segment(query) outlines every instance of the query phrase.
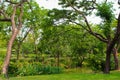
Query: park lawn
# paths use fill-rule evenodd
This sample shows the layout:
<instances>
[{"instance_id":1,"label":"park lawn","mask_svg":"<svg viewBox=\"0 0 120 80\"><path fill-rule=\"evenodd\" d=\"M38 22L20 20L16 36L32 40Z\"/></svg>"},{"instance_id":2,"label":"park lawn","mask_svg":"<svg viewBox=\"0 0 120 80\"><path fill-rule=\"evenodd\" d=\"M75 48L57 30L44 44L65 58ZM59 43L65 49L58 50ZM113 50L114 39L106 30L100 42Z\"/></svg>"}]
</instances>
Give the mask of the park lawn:
<instances>
[{"instance_id":1,"label":"park lawn","mask_svg":"<svg viewBox=\"0 0 120 80\"><path fill-rule=\"evenodd\" d=\"M94 73L77 73L79 72L75 73L66 73L58 74L44 75L31 76L19 77L13 77L9 79L12 80L119 80L120 78L120 72L116 71L113 71L115 72L111 72L110 74Z\"/></svg>"}]
</instances>

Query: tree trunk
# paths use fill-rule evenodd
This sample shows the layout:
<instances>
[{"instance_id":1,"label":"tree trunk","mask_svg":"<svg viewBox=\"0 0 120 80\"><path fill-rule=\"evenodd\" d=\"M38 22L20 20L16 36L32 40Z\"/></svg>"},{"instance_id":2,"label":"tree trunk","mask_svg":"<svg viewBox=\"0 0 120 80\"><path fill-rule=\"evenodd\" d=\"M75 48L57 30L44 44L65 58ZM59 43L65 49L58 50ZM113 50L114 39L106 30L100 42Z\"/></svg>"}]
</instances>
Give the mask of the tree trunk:
<instances>
[{"instance_id":1,"label":"tree trunk","mask_svg":"<svg viewBox=\"0 0 120 80\"><path fill-rule=\"evenodd\" d=\"M36 60L38 63L39 59L38 54L37 46L34 42L34 47L36 56Z\"/></svg>"},{"instance_id":2,"label":"tree trunk","mask_svg":"<svg viewBox=\"0 0 120 80\"><path fill-rule=\"evenodd\" d=\"M110 71L110 54L108 49L106 53L106 57L105 68L104 73L110 73L109 69Z\"/></svg>"},{"instance_id":3,"label":"tree trunk","mask_svg":"<svg viewBox=\"0 0 120 80\"><path fill-rule=\"evenodd\" d=\"M8 43L6 56L4 62L2 70L2 74L6 76L7 78L8 76L7 77L8 72L8 69L10 61L12 48L14 40L15 40L18 33L22 26L22 22L23 10L23 5L21 5L25 2L28 2L23 0L19 3L17 3L17 4L13 6L13 12L11 16L10 15L11 19L10 19L12 26L12 35ZM17 17L14 16L16 16L16 11L18 7L20 9L20 13L18 17L18 18L18 23L17 27L16 24L15 19L16 17L17 19ZM11 2L11 4L12 4L12 3Z\"/></svg>"},{"instance_id":4,"label":"tree trunk","mask_svg":"<svg viewBox=\"0 0 120 80\"><path fill-rule=\"evenodd\" d=\"M104 73L110 73L110 56L111 52L110 45L110 41L107 45L106 55L106 59L105 66Z\"/></svg>"},{"instance_id":5,"label":"tree trunk","mask_svg":"<svg viewBox=\"0 0 120 80\"><path fill-rule=\"evenodd\" d=\"M119 63L118 58L117 53L118 55L117 50L115 47L113 50L114 61L115 63L115 70L119 70L119 64L118 61Z\"/></svg>"},{"instance_id":6,"label":"tree trunk","mask_svg":"<svg viewBox=\"0 0 120 80\"><path fill-rule=\"evenodd\" d=\"M60 63L60 55L58 51L57 56L57 67L59 67Z\"/></svg>"},{"instance_id":7,"label":"tree trunk","mask_svg":"<svg viewBox=\"0 0 120 80\"><path fill-rule=\"evenodd\" d=\"M106 55L106 59L105 66L104 73L110 73L110 59L111 53L113 50L117 40L118 40L118 35L116 35L113 40L108 42L107 45Z\"/></svg>"},{"instance_id":8,"label":"tree trunk","mask_svg":"<svg viewBox=\"0 0 120 80\"><path fill-rule=\"evenodd\" d=\"M82 64L84 60L84 57L81 56L79 62L80 60L79 64L79 68L80 67L84 66Z\"/></svg>"},{"instance_id":9,"label":"tree trunk","mask_svg":"<svg viewBox=\"0 0 120 80\"><path fill-rule=\"evenodd\" d=\"M6 76L7 76L9 64L10 62L11 54L13 43L17 35L18 31L16 28L11 37L11 38L8 43L7 51L6 55L3 66L2 70L2 74Z\"/></svg>"},{"instance_id":10,"label":"tree trunk","mask_svg":"<svg viewBox=\"0 0 120 80\"><path fill-rule=\"evenodd\" d=\"M57 63L58 71L59 73L60 61L60 54L58 50L57 57Z\"/></svg>"}]
</instances>

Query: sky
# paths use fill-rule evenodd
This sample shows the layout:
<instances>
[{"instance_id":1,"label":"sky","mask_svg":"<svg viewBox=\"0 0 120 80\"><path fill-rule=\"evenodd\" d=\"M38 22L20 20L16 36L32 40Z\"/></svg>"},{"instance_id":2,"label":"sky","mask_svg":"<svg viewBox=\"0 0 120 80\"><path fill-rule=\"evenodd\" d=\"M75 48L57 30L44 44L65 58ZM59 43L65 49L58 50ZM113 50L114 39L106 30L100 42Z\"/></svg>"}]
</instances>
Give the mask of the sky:
<instances>
[{"instance_id":1,"label":"sky","mask_svg":"<svg viewBox=\"0 0 120 80\"><path fill-rule=\"evenodd\" d=\"M60 0L36 0L36 2L41 6L39 7L43 7L49 9L58 8L62 8L58 5L58 1ZM114 6L116 9L118 7L117 2L119 0L108 0L106 1L111 1L115 3ZM99 2L104 0L97 0Z\"/></svg>"},{"instance_id":2,"label":"sky","mask_svg":"<svg viewBox=\"0 0 120 80\"><path fill-rule=\"evenodd\" d=\"M41 7L45 7L43 8L50 9L57 8L61 9L61 7L62 6L58 5L58 1L60 0L36 0L36 1L39 5ZM95 15L91 15L93 16L88 17L88 21L89 21L96 24L100 23L101 21L99 17L95 17ZM119 13L120 10L117 8L120 7L117 2L119 0L108 0L106 1L110 1L114 2L114 5L113 5L116 10L117 11L113 11L116 13L114 13L116 16L117 17ZM99 1L104 1L102 0L96 0Z\"/></svg>"},{"instance_id":3,"label":"sky","mask_svg":"<svg viewBox=\"0 0 120 80\"><path fill-rule=\"evenodd\" d=\"M58 0L36 0L36 2L41 6L39 7L43 7L49 9L57 8L61 8L58 4Z\"/></svg>"}]
</instances>

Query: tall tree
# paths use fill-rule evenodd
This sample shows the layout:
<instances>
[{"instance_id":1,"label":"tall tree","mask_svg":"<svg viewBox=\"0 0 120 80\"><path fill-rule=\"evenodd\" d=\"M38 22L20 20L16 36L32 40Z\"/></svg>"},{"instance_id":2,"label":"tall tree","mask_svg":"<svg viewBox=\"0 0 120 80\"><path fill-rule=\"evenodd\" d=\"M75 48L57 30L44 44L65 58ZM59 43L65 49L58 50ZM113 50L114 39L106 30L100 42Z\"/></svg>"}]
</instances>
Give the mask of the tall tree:
<instances>
[{"instance_id":1,"label":"tall tree","mask_svg":"<svg viewBox=\"0 0 120 80\"><path fill-rule=\"evenodd\" d=\"M26 1L27 3L27 0L16 1L6 0L7 1L2 1L0 4L1 4L0 9L0 15L1 13L0 17L0 21L7 21L11 22L11 26L12 34L10 39L8 43L6 56L4 62L2 70L2 74L6 76L7 77L9 76L7 76L9 64L10 62L11 54L13 43L16 38L16 37L20 30L22 26L22 22L23 10L23 6Z\"/></svg>"},{"instance_id":2,"label":"tall tree","mask_svg":"<svg viewBox=\"0 0 120 80\"><path fill-rule=\"evenodd\" d=\"M111 53L117 42L119 38L120 34L120 13L117 20L117 22L118 22L116 26L116 30L113 35L114 36L111 36L111 32L113 28L111 28L111 24L113 20L114 16L113 18L113 11L111 4L112 3L107 3L107 0L101 4L98 4L96 0L59 0L60 2L59 4L63 6L64 8L68 7L68 10L70 7L70 12L65 13L63 17L61 15L61 18L67 18L67 20L71 22L81 26L82 27L92 35L99 39L101 41L107 44L106 49L106 59L105 68L104 72L107 73L109 73L110 67L110 57ZM104 34L101 34L96 32L92 29L92 25L91 24L88 20L87 16L91 16L89 15L93 14L94 10L97 10L97 15L101 17L103 21L102 24L103 22L103 28ZM63 10L64 12L66 11L64 10Z\"/></svg>"},{"instance_id":3,"label":"tall tree","mask_svg":"<svg viewBox=\"0 0 120 80\"><path fill-rule=\"evenodd\" d=\"M40 8L39 7L39 6L36 2L32 1L28 3L31 5L24 5L23 11L24 10L23 20L24 22L23 23L24 27L23 25L22 29L18 35L17 40L16 38L17 44L17 50L16 48L17 52L17 59L19 59L19 56L21 49L22 44L25 39L26 41L26 39L30 32L31 33L32 33L34 39L34 43L37 43L36 42L37 38L39 38L40 33L38 33L40 30L40 22L42 19L41 15L42 16L45 16L44 11L45 13L45 10ZM34 44L35 48L35 53L37 53L36 45Z\"/></svg>"}]
</instances>

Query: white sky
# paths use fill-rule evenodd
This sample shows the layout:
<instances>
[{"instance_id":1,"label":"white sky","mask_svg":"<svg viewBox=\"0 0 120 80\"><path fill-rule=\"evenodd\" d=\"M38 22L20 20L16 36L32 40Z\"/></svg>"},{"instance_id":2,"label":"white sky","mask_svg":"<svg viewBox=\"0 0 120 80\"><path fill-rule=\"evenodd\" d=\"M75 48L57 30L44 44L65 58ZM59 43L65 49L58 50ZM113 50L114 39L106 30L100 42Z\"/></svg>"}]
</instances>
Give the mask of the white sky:
<instances>
[{"instance_id":1,"label":"white sky","mask_svg":"<svg viewBox=\"0 0 120 80\"><path fill-rule=\"evenodd\" d=\"M58 1L60 0L36 0L36 2L41 6L39 7L43 7L47 9L59 8L60 10L61 6L59 4L58 6ZM106 1L110 1L114 2L114 5L113 5L116 10L115 12L116 16L117 17L119 13L120 10L117 8L120 7L117 2L119 0L108 0ZM101 20L99 19L101 18L95 17L93 14L90 18L89 16L89 21L97 24L98 22L99 24ZM104 1L102 0L97 0L100 1Z\"/></svg>"},{"instance_id":2,"label":"white sky","mask_svg":"<svg viewBox=\"0 0 120 80\"><path fill-rule=\"evenodd\" d=\"M36 0L36 2L41 6L39 7L43 7L49 9L57 8L61 8L58 4L58 0Z\"/></svg>"}]
</instances>

